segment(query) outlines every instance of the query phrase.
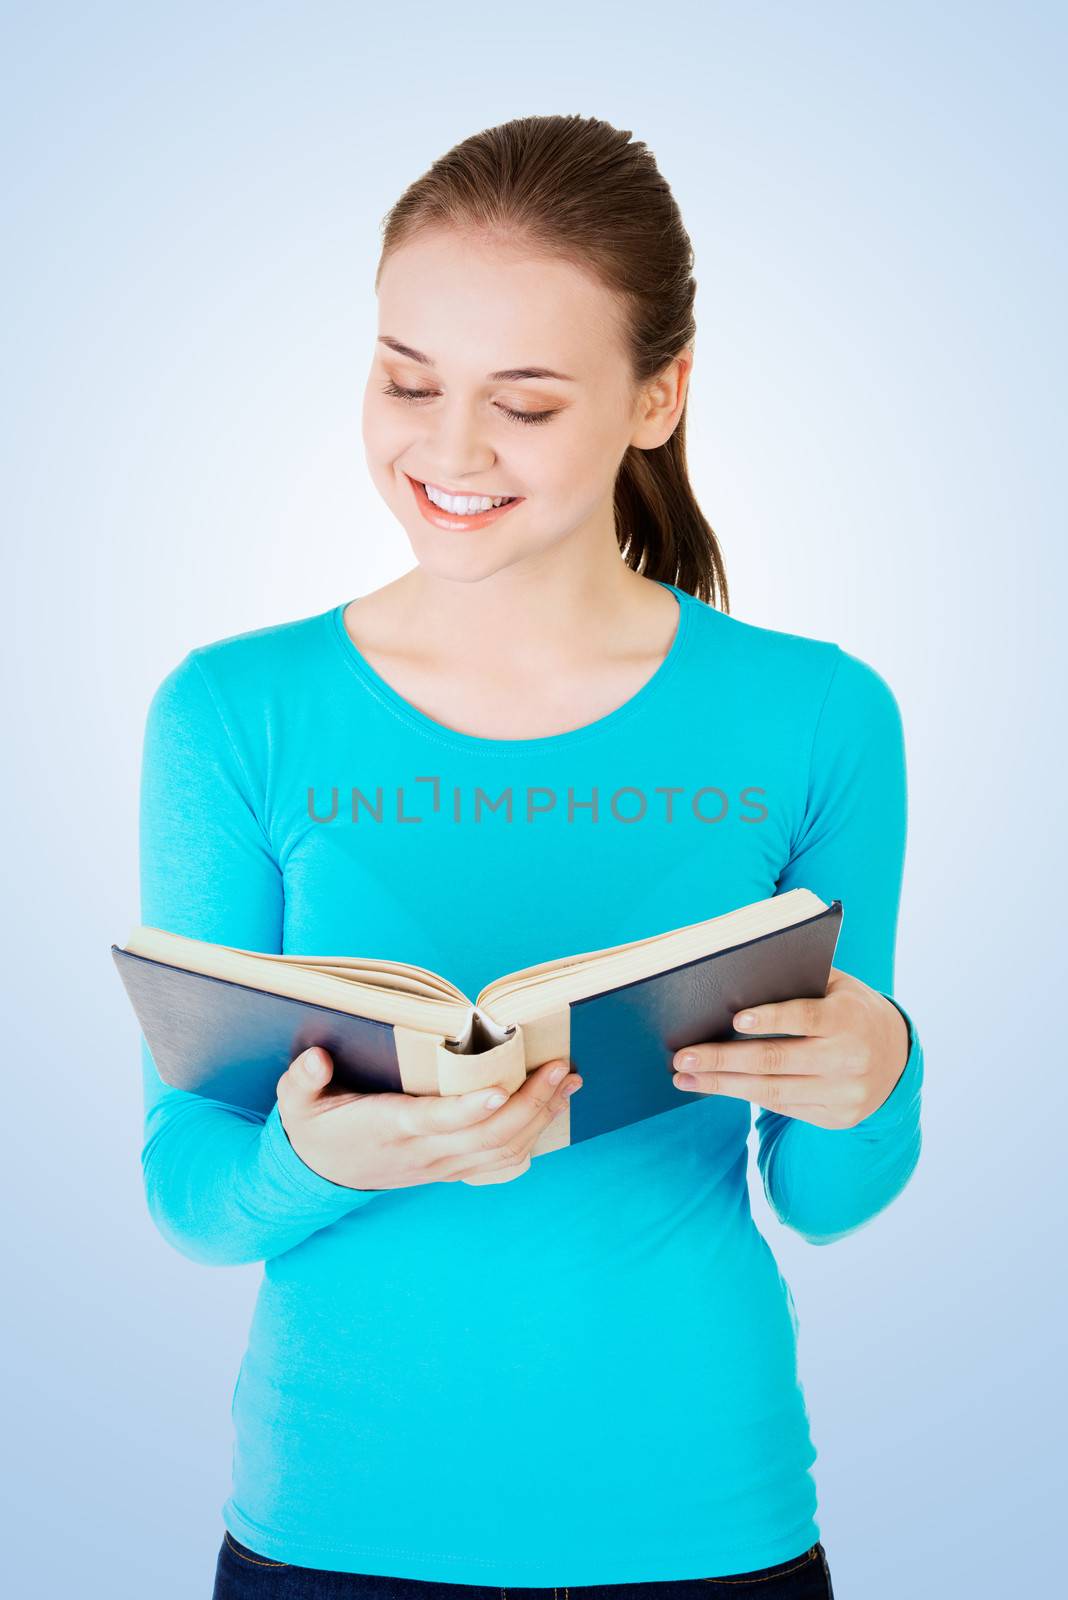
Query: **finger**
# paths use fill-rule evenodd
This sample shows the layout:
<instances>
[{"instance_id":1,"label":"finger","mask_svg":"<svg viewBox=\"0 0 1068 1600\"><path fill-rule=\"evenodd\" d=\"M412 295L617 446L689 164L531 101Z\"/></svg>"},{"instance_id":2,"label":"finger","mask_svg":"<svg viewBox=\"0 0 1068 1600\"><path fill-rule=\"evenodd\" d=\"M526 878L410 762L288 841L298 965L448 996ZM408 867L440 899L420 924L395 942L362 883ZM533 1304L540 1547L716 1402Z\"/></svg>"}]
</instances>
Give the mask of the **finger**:
<instances>
[{"instance_id":1,"label":"finger","mask_svg":"<svg viewBox=\"0 0 1068 1600\"><path fill-rule=\"evenodd\" d=\"M544 1128L552 1123L564 1110L568 1097L563 1093L569 1082L566 1078L558 1093L526 1127L522 1136L483 1148L454 1155L445 1155L423 1169L424 1175L440 1181L451 1181L465 1177L500 1171L509 1171L517 1175L528 1169L532 1159L532 1148Z\"/></svg>"},{"instance_id":2,"label":"finger","mask_svg":"<svg viewBox=\"0 0 1068 1600\"><path fill-rule=\"evenodd\" d=\"M423 1138L420 1155L429 1165L441 1159L469 1153L499 1150L510 1151L514 1160L523 1147L524 1131L535 1117L550 1104L567 1082L567 1060L557 1058L544 1063L527 1078L490 1117L481 1119L474 1125L438 1134L436 1130L427 1130L435 1136Z\"/></svg>"},{"instance_id":3,"label":"finger","mask_svg":"<svg viewBox=\"0 0 1068 1600\"><path fill-rule=\"evenodd\" d=\"M828 1014L828 996L818 998L801 998L747 1008L733 1015L733 1026L738 1032L758 1034L778 1033L794 1036L823 1036L833 1031L833 1024Z\"/></svg>"},{"instance_id":4,"label":"finger","mask_svg":"<svg viewBox=\"0 0 1068 1600\"><path fill-rule=\"evenodd\" d=\"M772 1077L782 1074L797 1074L814 1067L817 1054L825 1065L826 1046L817 1040L790 1037L753 1040L721 1041L691 1045L677 1052L671 1064L675 1070L685 1074L697 1072L739 1073L744 1072Z\"/></svg>"},{"instance_id":5,"label":"finger","mask_svg":"<svg viewBox=\"0 0 1068 1600\"><path fill-rule=\"evenodd\" d=\"M320 1047L312 1047L293 1060L279 1079L276 1088L276 1096L286 1109L299 1109L302 1104L309 1104L315 1101L325 1086L330 1082L333 1072L332 1058L328 1052Z\"/></svg>"},{"instance_id":6,"label":"finger","mask_svg":"<svg viewBox=\"0 0 1068 1600\"><path fill-rule=\"evenodd\" d=\"M468 1093L443 1095L429 1094L377 1097L383 1101L387 1098L395 1103L394 1118L395 1136L399 1139L421 1139L433 1134L445 1136L455 1133L491 1116L496 1108L492 1102L494 1094L504 1091L482 1088Z\"/></svg>"},{"instance_id":7,"label":"finger","mask_svg":"<svg viewBox=\"0 0 1068 1600\"><path fill-rule=\"evenodd\" d=\"M493 1114L510 1106L512 1101L527 1090L533 1078L547 1073L558 1063L550 1062L529 1077L511 1097L501 1088L484 1088L464 1094L404 1096L399 1098L396 1122L398 1136L425 1139L432 1134L449 1140L448 1149L456 1149L454 1134L484 1121ZM506 1097L499 1107L492 1104L493 1098L502 1094Z\"/></svg>"},{"instance_id":8,"label":"finger","mask_svg":"<svg viewBox=\"0 0 1068 1600\"><path fill-rule=\"evenodd\" d=\"M676 1075L673 1080L677 1087L696 1093L743 1099L771 1111L793 1116L797 1111L825 1110L826 1084L824 1078L807 1075L779 1075L772 1078L741 1073L699 1072L694 1074Z\"/></svg>"},{"instance_id":9,"label":"finger","mask_svg":"<svg viewBox=\"0 0 1068 1600\"><path fill-rule=\"evenodd\" d=\"M439 1137L424 1138L420 1143L420 1155L424 1170L441 1173L443 1166L463 1170L470 1166L512 1165L523 1160L541 1132L563 1108L571 1092L582 1086L578 1074L566 1074L566 1063L548 1062L529 1076L524 1086L510 1097L509 1102L491 1117L468 1129ZM555 1065L564 1065L566 1075L556 1086L548 1080Z\"/></svg>"}]
</instances>

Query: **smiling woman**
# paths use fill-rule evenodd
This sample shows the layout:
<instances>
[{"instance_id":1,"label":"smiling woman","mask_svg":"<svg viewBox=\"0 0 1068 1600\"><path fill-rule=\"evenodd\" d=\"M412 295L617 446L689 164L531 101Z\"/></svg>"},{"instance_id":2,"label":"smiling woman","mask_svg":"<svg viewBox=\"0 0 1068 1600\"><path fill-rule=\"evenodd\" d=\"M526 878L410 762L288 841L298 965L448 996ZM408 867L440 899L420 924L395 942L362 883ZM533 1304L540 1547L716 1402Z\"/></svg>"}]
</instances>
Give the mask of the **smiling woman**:
<instances>
[{"instance_id":1,"label":"smiling woman","mask_svg":"<svg viewBox=\"0 0 1068 1600\"><path fill-rule=\"evenodd\" d=\"M559 640L574 639L580 617L591 654L603 656L606 632L619 633L619 606L604 603L613 590L635 614L666 615L648 583L635 585L631 574L679 582L692 593L727 604L727 584L717 541L694 498L685 467L684 416L695 334L689 245L669 196L654 204L651 167L616 133L620 181L649 199L612 227L601 225L593 195L579 205L556 192L553 227L536 218L532 195L492 204L488 193L459 208L449 192L463 157L443 157L397 204L387 221L377 281L380 326L365 395L363 429L368 465L380 493L405 527L420 566L397 587L355 604L346 619L356 638L394 634L403 608L413 631L455 636L457 621L483 621L491 597L515 595L517 583L552 551L555 577L544 571L538 599L528 583L525 606L548 634L543 658L560 668ZM536 118L547 159L573 160L575 141L593 134L576 119L561 119L557 129ZM669 295L658 264L673 253L677 259ZM481 503L506 496L518 505L506 517ZM428 535L427 530L486 534L460 541ZM604 568L612 552L624 565L605 582ZM504 640L490 636L484 646L487 659ZM601 203L607 217L616 202L609 193Z\"/></svg>"},{"instance_id":2,"label":"smiling woman","mask_svg":"<svg viewBox=\"0 0 1068 1600\"><path fill-rule=\"evenodd\" d=\"M367 468L416 557L402 577L345 604L193 649L156 690L146 728L141 807L142 924L248 950L403 960L477 993L493 974L640 939L800 887L845 907L833 985L825 996L765 1009L775 1037L699 1043L701 1101L530 1159L540 1134L599 1069L598 1092L617 1092L620 1057L632 1072L671 1072L624 998L610 1028L591 1034L581 1015L497 1109L466 1096L332 1094L329 1052L296 1050L265 1120L164 1085L146 1048L144 1174L151 1215L170 1242L204 1264L266 1263L232 1407L235 1441L214 1600L254 1595L379 1597L419 1580L429 1600L498 1600L513 1585L548 1592L595 1585L602 1600L682 1600L680 1585L764 1600L827 1600L833 1591L816 1518L815 1451L798 1365L796 1307L747 1203L748 1139L756 1113L758 1167L775 1214L806 1240L825 1245L864 1226L900 1193L918 1159L922 1047L890 991L907 819L903 730L894 694L877 672L836 644L732 618L719 547L690 486L682 441L695 338L692 249L670 190L646 146L597 118L525 117L465 139L412 184L387 218L376 285L380 314L362 412ZM322 826L308 792L337 796L341 786L388 798L391 825ZM498 796L540 796L537 825L517 828ZM759 814L717 816L716 796L757 799Z\"/></svg>"}]
</instances>

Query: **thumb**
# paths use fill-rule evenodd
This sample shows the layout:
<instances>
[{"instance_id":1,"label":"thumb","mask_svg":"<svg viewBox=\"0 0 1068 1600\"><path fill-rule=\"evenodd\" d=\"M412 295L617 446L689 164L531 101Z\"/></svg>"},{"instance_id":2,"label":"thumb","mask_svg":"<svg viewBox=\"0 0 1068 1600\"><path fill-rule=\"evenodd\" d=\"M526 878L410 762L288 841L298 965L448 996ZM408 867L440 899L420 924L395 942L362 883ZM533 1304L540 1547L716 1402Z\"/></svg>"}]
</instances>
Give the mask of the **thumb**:
<instances>
[{"instance_id":1,"label":"thumb","mask_svg":"<svg viewBox=\"0 0 1068 1600\"><path fill-rule=\"evenodd\" d=\"M313 1094L317 1093L329 1080L332 1073L332 1061L328 1053L320 1047L312 1047L304 1052L291 1064L290 1071L291 1077L299 1088Z\"/></svg>"}]
</instances>

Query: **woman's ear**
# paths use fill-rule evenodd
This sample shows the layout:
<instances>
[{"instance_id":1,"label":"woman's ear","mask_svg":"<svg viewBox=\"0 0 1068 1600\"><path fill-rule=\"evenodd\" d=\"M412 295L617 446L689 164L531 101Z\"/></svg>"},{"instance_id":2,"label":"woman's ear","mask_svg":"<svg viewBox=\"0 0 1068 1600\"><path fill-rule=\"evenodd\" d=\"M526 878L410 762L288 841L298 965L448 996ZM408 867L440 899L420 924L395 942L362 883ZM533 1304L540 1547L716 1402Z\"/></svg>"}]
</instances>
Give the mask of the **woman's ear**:
<instances>
[{"instance_id":1,"label":"woman's ear","mask_svg":"<svg viewBox=\"0 0 1068 1600\"><path fill-rule=\"evenodd\" d=\"M638 406L638 420L630 441L633 446L643 449L652 449L664 444L671 436L680 418L686 401L689 379L693 363L693 350L688 345L665 367L663 371L643 388Z\"/></svg>"}]
</instances>

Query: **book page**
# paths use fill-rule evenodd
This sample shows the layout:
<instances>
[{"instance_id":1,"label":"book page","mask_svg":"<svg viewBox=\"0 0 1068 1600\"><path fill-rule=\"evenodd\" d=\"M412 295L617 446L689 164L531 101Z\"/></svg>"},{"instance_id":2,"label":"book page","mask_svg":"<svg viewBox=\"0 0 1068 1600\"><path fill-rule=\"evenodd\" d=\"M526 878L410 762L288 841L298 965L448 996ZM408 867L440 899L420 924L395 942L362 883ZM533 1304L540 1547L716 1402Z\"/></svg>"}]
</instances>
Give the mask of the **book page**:
<instances>
[{"instance_id":1,"label":"book page","mask_svg":"<svg viewBox=\"0 0 1068 1600\"><path fill-rule=\"evenodd\" d=\"M541 963L498 978L480 991L475 1005L502 1023L530 1021L544 1010L616 988L807 920L827 910L827 904L810 890L799 888L690 925L598 951Z\"/></svg>"}]
</instances>

